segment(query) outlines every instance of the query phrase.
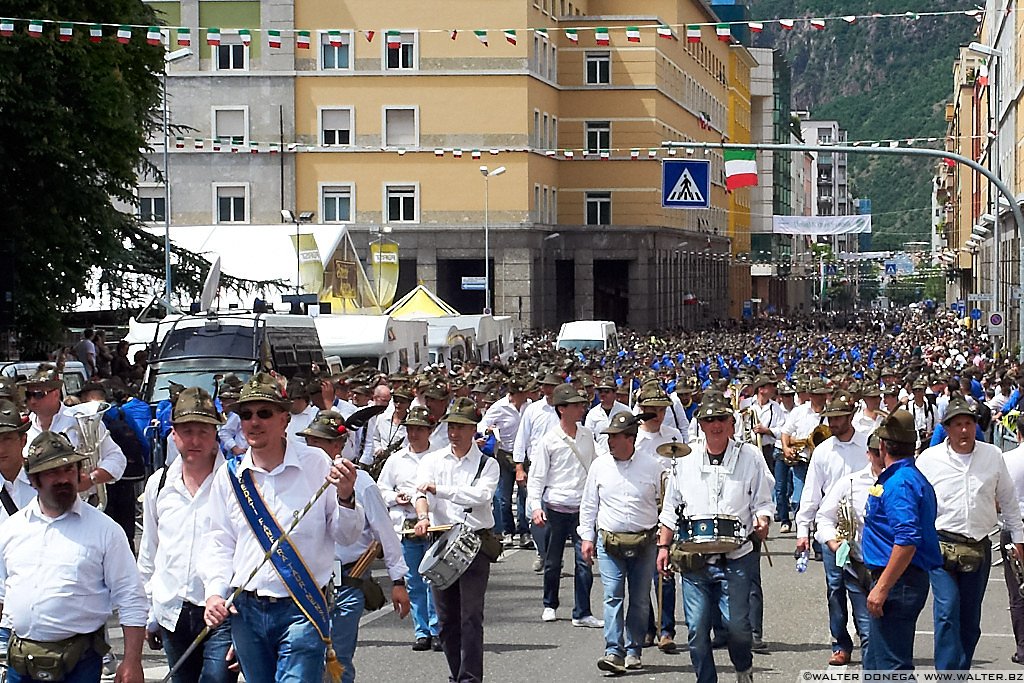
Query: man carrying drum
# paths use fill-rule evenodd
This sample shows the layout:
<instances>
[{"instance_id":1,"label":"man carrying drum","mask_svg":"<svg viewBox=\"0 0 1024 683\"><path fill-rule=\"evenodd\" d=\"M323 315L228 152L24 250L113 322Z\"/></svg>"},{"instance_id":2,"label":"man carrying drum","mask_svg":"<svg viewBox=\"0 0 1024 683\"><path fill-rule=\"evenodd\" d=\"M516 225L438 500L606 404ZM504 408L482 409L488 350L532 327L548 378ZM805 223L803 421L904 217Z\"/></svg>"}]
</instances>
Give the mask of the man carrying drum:
<instances>
[{"instance_id":1,"label":"man carrying drum","mask_svg":"<svg viewBox=\"0 0 1024 683\"><path fill-rule=\"evenodd\" d=\"M711 644L711 629L717 604L715 587L721 587L728 596L728 650L740 683L752 681L752 634L750 618L751 586L759 558L749 537L755 535L762 540L766 539L775 508L772 498L773 483L768 475L762 456L755 446L734 441L735 415L731 406L721 401L700 405L696 415L706 439L695 444L693 452L680 460L668 482L660 522L657 563L659 571L669 574L669 549L674 535L682 539L681 549L695 554L683 569L683 600L689 635L690 653L698 683L712 683L718 679ZM711 530L712 536L700 537L702 530Z\"/></svg>"}]
</instances>

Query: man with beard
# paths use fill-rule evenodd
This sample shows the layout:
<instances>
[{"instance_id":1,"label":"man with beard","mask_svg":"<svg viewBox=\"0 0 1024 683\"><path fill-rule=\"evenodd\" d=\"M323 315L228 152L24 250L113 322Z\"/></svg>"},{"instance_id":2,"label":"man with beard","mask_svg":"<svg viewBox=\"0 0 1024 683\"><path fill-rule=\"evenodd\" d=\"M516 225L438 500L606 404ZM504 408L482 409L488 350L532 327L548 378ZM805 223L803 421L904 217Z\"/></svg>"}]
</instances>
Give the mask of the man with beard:
<instances>
[{"instance_id":1,"label":"man with beard","mask_svg":"<svg viewBox=\"0 0 1024 683\"><path fill-rule=\"evenodd\" d=\"M124 654L114 679L120 683L143 683L142 652L148 608L142 581L124 533L118 525L101 512L78 499L81 463L85 459L64 435L43 430L29 445L25 468L32 485L38 492L36 499L0 526L0 600L13 628L8 651L7 681L65 680L71 683L99 683L102 667L102 654L109 649L103 638L104 625L116 609L124 634Z\"/></svg>"}]
</instances>

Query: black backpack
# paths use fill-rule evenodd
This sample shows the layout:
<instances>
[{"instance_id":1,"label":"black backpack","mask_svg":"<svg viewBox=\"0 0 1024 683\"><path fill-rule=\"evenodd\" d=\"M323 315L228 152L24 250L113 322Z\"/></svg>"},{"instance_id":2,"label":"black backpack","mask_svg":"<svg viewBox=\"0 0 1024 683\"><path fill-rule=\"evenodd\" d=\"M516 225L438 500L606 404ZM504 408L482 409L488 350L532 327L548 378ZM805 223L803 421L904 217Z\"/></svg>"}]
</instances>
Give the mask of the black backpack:
<instances>
[{"instance_id":1,"label":"black backpack","mask_svg":"<svg viewBox=\"0 0 1024 683\"><path fill-rule=\"evenodd\" d=\"M145 447L135 430L127 420L123 412L118 406L108 412L108 418L104 421L111 438L123 452L127 460L127 466L120 480L126 481L136 481L144 479L146 475Z\"/></svg>"}]
</instances>

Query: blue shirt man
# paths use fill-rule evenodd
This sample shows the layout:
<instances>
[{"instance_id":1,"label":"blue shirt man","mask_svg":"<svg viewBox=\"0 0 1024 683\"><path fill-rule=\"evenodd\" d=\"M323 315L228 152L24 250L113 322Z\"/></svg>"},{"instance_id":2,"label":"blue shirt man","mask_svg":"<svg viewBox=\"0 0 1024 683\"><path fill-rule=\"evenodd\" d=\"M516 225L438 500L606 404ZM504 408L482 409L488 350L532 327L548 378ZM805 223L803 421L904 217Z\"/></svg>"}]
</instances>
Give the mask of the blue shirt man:
<instances>
[{"instance_id":1,"label":"blue shirt man","mask_svg":"<svg viewBox=\"0 0 1024 683\"><path fill-rule=\"evenodd\" d=\"M864 671L913 670L913 646L917 619L927 600L929 589L929 571L942 566L936 528L937 504L934 488L914 464L917 434L913 416L906 409L898 409L888 416L876 433L881 440L880 448L886 467L869 493L866 507L862 545L863 557L874 581L867 602L871 620L868 649L863 664Z\"/></svg>"}]
</instances>

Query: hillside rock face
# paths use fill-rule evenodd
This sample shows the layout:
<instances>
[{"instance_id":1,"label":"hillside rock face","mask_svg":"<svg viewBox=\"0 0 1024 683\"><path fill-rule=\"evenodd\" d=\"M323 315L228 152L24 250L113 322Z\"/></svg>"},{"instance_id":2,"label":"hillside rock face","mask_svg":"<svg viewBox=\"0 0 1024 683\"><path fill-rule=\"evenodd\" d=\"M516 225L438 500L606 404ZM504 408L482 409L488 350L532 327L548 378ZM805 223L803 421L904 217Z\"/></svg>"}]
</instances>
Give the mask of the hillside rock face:
<instances>
[{"instance_id":1,"label":"hillside rock face","mask_svg":"<svg viewBox=\"0 0 1024 683\"><path fill-rule=\"evenodd\" d=\"M935 137L940 140L927 146L940 147L945 135L944 105L952 93L952 65L960 45L973 39L979 22L961 13L937 17L870 17L871 13L894 14L963 10L967 6L954 0L751 0L751 19L833 17L822 31L800 22L791 32L769 23L755 39L756 46L781 48L792 68L792 109L810 111L815 119L836 119L848 132L848 140L882 140ZM874 249L896 249L908 241L929 239L930 182L935 164L928 160L853 154L850 158L851 194L873 200ZM838 17L855 14L858 18L852 26Z\"/></svg>"}]
</instances>

